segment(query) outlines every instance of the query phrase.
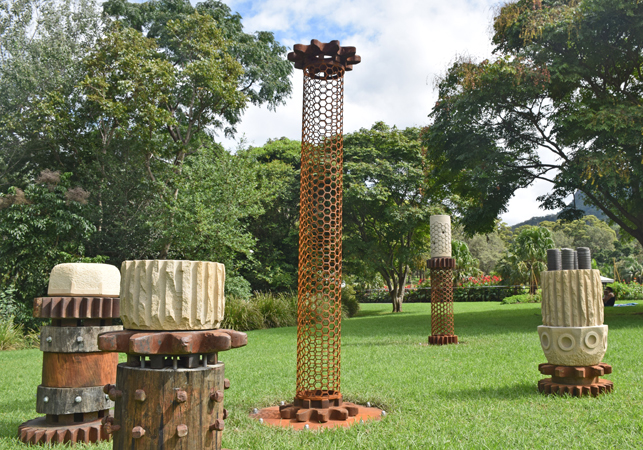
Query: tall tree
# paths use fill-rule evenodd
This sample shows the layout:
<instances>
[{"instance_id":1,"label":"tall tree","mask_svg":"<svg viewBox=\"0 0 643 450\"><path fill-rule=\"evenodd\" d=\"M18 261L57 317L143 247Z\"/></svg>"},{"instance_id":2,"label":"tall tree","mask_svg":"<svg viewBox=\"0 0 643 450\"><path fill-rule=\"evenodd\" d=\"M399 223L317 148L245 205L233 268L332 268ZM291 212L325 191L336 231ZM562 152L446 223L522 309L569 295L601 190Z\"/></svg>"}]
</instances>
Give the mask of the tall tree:
<instances>
[{"instance_id":1,"label":"tall tree","mask_svg":"<svg viewBox=\"0 0 643 450\"><path fill-rule=\"evenodd\" d=\"M248 229L257 241L250 263L242 270L243 276L249 280L254 290L262 291L266 290L287 291L297 289L299 207L301 155L301 142L282 138L268 141L263 147L253 147L237 153L257 162L259 189L263 192L274 192L274 196L266 195L261 199L265 213L248 220Z\"/></svg>"},{"instance_id":2,"label":"tall tree","mask_svg":"<svg viewBox=\"0 0 643 450\"><path fill-rule=\"evenodd\" d=\"M643 62L643 3L624 0L521 0L505 4L494 19L495 58L478 63L463 58L450 67L438 83L439 99L431 113L433 123L424 135L432 159L440 162L435 173L451 192L458 193L469 201L462 220L467 231L491 231L498 214L506 210L507 203L515 191L539 179L553 182L553 190L540 198L545 209L565 207L564 199L577 190L639 242L643 242L643 167L641 160L643 117L643 82L641 78ZM563 213L562 218L577 218L579 213L571 204Z\"/></svg>"},{"instance_id":3,"label":"tall tree","mask_svg":"<svg viewBox=\"0 0 643 450\"><path fill-rule=\"evenodd\" d=\"M554 248L554 243L551 231L544 227L525 226L521 231L519 231L507 254L498 264L498 269L503 279L513 284L524 283L528 283L530 287L530 294L535 294L540 277L540 273L546 270L547 252L548 249Z\"/></svg>"},{"instance_id":4,"label":"tall tree","mask_svg":"<svg viewBox=\"0 0 643 450\"><path fill-rule=\"evenodd\" d=\"M366 270L379 273L387 284L394 312L401 312L407 277L418 261L417 256L427 253L429 242L429 216L440 209L430 199L431 186L426 175L428 170L419 138L419 130L415 128L400 130L378 121L371 129L362 129L344 137L344 255L348 272Z\"/></svg>"}]
</instances>

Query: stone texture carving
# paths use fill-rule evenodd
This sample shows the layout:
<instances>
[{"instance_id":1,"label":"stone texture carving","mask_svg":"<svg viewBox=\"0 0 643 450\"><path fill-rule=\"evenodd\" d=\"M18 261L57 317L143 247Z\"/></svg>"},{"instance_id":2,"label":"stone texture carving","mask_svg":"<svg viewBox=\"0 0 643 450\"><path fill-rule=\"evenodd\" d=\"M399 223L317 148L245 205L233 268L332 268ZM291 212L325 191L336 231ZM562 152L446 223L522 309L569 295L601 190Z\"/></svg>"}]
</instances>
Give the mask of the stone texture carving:
<instances>
[{"instance_id":1,"label":"stone texture carving","mask_svg":"<svg viewBox=\"0 0 643 450\"><path fill-rule=\"evenodd\" d=\"M543 325L554 327L590 327L602 325L603 321L602 285L600 279L600 272L596 270L563 270L559 271L546 271L541 274L542 298L542 313Z\"/></svg>"},{"instance_id":2,"label":"stone texture carving","mask_svg":"<svg viewBox=\"0 0 643 450\"><path fill-rule=\"evenodd\" d=\"M68 263L55 266L51 272L48 288L48 296L86 296L109 297L118 297L120 288L121 276L117 267L107 264L79 263Z\"/></svg>"},{"instance_id":3,"label":"stone texture carving","mask_svg":"<svg viewBox=\"0 0 643 450\"><path fill-rule=\"evenodd\" d=\"M225 265L213 262L170 260L138 260L136 261L124 261L121 268L122 275L121 292L121 317L125 329L138 330L201 330L218 328L224 316L224 297Z\"/></svg>"},{"instance_id":4,"label":"stone texture carving","mask_svg":"<svg viewBox=\"0 0 643 450\"><path fill-rule=\"evenodd\" d=\"M451 246L451 223L450 216L446 215L434 215L430 217L431 254L431 258L442 257L452 257Z\"/></svg>"},{"instance_id":5,"label":"stone texture carving","mask_svg":"<svg viewBox=\"0 0 643 450\"><path fill-rule=\"evenodd\" d=\"M571 366L590 366L600 363L606 351L607 347L608 325L600 325L602 326L580 327L561 327L539 326L538 331L542 348L549 364Z\"/></svg>"}]
</instances>

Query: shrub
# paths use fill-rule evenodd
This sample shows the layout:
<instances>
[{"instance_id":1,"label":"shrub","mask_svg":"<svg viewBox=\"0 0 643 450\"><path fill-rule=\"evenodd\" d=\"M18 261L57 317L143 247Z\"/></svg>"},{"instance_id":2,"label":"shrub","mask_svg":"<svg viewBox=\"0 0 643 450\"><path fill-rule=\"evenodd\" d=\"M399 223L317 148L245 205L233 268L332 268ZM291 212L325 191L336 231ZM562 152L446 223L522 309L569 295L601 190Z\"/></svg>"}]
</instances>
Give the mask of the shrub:
<instances>
[{"instance_id":1,"label":"shrub","mask_svg":"<svg viewBox=\"0 0 643 450\"><path fill-rule=\"evenodd\" d=\"M541 293L537 292L535 295L527 294L522 294L505 297L501 302L501 304L505 304L528 303L540 303L542 299Z\"/></svg>"},{"instance_id":2,"label":"shrub","mask_svg":"<svg viewBox=\"0 0 643 450\"><path fill-rule=\"evenodd\" d=\"M612 288L616 296L617 300L626 300L643 299L643 285L638 283L634 282L627 284L619 282L615 282L607 285L607 286Z\"/></svg>"},{"instance_id":3,"label":"shrub","mask_svg":"<svg viewBox=\"0 0 643 450\"><path fill-rule=\"evenodd\" d=\"M350 285L346 285L342 289L342 299L341 297L342 304L343 316L349 318L355 316L359 310L360 306L356 293L355 289Z\"/></svg>"},{"instance_id":4,"label":"shrub","mask_svg":"<svg viewBox=\"0 0 643 450\"><path fill-rule=\"evenodd\" d=\"M297 297L292 293L283 293L275 294L271 293L255 292L251 300L256 306L263 319L263 328L271 328L293 326L297 325Z\"/></svg>"},{"instance_id":5,"label":"shrub","mask_svg":"<svg viewBox=\"0 0 643 450\"><path fill-rule=\"evenodd\" d=\"M265 328L263 317L254 301L232 296L226 298L225 315L224 319L222 323L222 328L233 329L239 331L247 331Z\"/></svg>"},{"instance_id":6,"label":"shrub","mask_svg":"<svg viewBox=\"0 0 643 450\"><path fill-rule=\"evenodd\" d=\"M14 323L14 316L8 316L6 317L0 318L0 351L35 347L39 342L39 337L37 332L30 332L25 335L22 324Z\"/></svg>"}]
</instances>

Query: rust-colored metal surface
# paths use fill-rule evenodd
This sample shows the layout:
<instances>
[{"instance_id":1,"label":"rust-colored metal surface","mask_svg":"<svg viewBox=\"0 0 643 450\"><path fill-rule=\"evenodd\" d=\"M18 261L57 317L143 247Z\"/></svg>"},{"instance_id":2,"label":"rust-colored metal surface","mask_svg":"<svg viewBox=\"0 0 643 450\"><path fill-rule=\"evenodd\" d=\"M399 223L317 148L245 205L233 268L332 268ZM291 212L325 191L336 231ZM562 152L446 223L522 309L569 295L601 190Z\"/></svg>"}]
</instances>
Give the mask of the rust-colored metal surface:
<instances>
[{"instance_id":1,"label":"rust-colored metal surface","mask_svg":"<svg viewBox=\"0 0 643 450\"><path fill-rule=\"evenodd\" d=\"M343 106L344 72L361 61L353 47L340 47L338 41L323 43L313 40L309 46L297 44L287 58L304 71L299 247L297 361L296 399L336 399L340 397L340 356L342 257L342 177L343 155Z\"/></svg>"},{"instance_id":2,"label":"rust-colored metal surface","mask_svg":"<svg viewBox=\"0 0 643 450\"><path fill-rule=\"evenodd\" d=\"M429 344L434 345L457 344L458 340L454 332L453 295L453 276L452 267L456 267L453 258L432 258L428 264L430 268L431 278L431 335L428 340Z\"/></svg>"},{"instance_id":3,"label":"rust-colored metal surface","mask_svg":"<svg viewBox=\"0 0 643 450\"><path fill-rule=\"evenodd\" d=\"M316 409L300 410L291 417L284 418L283 410L289 408L289 406L278 406L261 409L256 413L249 416L256 419L262 419L263 423L274 426L278 426L286 428L303 429L307 427L312 430L320 428L347 427L364 421L373 420L380 420L382 416L382 410L372 407L366 407L349 403L343 403L342 407L333 407L325 409Z\"/></svg>"},{"instance_id":4,"label":"rust-colored metal surface","mask_svg":"<svg viewBox=\"0 0 643 450\"><path fill-rule=\"evenodd\" d=\"M567 395L579 397L586 395L598 396L603 393L610 393L613 389L613 382L598 377L612 373L612 368L610 365L603 363L591 366L558 366L546 363L539 365L539 371L545 375L552 375L552 377L540 380L538 384L539 391L548 394Z\"/></svg>"},{"instance_id":5,"label":"rust-colored metal surface","mask_svg":"<svg viewBox=\"0 0 643 450\"><path fill-rule=\"evenodd\" d=\"M40 417L26 422L19 426L18 435L21 441L26 444L54 444L75 443L79 442L86 443L94 443L109 439L109 436L104 429L100 418L90 422L79 423L53 424L48 422L45 417Z\"/></svg>"},{"instance_id":6,"label":"rust-colored metal surface","mask_svg":"<svg viewBox=\"0 0 643 450\"><path fill-rule=\"evenodd\" d=\"M40 297L34 299L34 308L33 313L34 317L58 319L82 319L86 318L99 319L107 319L118 318L120 314L120 298L106 297Z\"/></svg>"},{"instance_id":7,"label":"rust-colored metal surface","mask_svg":"<svg viewBox=\"0 0 643 450\"><path fill-rule=\"evenodd\" d=\"M247 334L233 330L222 329L220 330L176 331L146 331L128 330L106 333L99 336L98 341L99 348L103 351L126 353L130 355L180 355L212 353L242 347L247 344Z\"/></svg>"},{"instance_id":8,"label":"rust-colored metal surface","mask_svg":"<svg viewBox=\"0 0 643 450\"><path fill-rule=\"evenodd\" d=\"M427 265L429 269L454 269L456 264L454 258L446 257L435 257L427 260Z\"/></svg>"}]
</instances>

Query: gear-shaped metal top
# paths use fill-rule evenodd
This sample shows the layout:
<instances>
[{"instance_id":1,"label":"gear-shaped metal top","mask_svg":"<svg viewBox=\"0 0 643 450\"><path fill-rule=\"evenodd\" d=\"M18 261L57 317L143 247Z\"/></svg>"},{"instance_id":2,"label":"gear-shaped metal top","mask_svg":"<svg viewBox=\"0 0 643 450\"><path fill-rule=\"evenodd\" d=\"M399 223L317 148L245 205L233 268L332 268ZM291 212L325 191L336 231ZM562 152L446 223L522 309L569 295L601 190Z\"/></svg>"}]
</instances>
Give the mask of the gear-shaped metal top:
<instances>
[{"instance_id":1,"label":"gear-shaped metal top","mask_svg":"<svg viewBox=\"0 0 643 450\"><path fill-rule=\"evenodd\" d=\"M313 38L310 45L298 44L294 44L293 51L288 54L288 60L295 63L294 65L296 69L301 69L310 64L327 61L331 61L341 64L348 71L352 70L352 66L361 62L361 57L356 54L356 47L341 47L338 40L334 40L328 43L323 43Z\"/></svg>"}]
</instances>

